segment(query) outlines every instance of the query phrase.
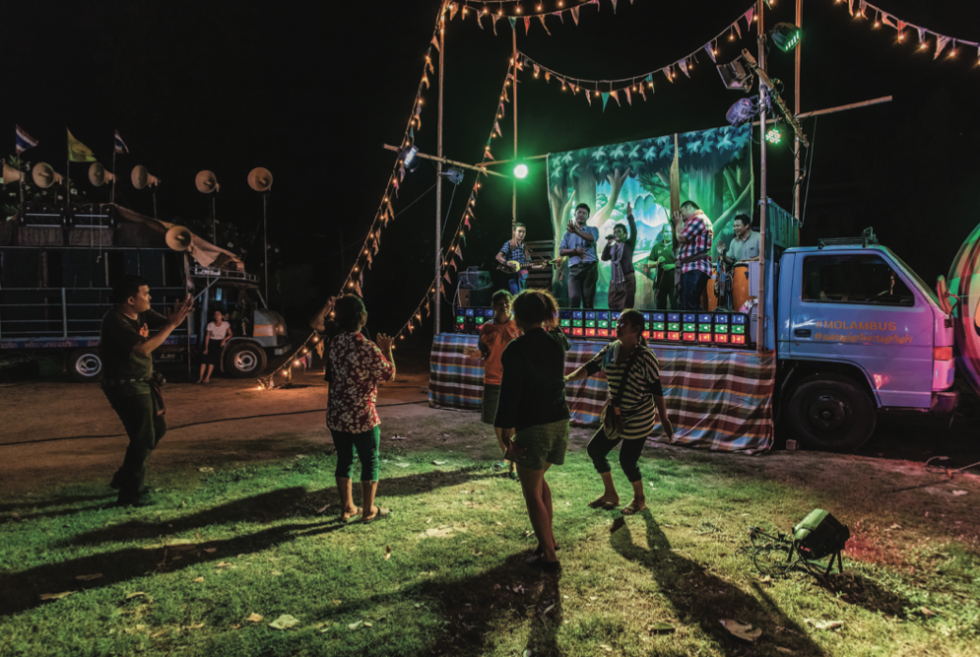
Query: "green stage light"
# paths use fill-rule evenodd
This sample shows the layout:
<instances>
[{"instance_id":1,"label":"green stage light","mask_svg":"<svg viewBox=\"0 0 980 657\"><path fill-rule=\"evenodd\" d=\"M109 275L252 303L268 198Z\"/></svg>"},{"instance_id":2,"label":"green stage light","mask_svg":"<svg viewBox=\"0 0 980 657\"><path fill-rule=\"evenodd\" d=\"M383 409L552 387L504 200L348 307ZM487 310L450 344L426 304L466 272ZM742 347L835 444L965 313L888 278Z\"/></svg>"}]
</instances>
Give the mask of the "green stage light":
<instances>
[{"instance_id":1,"label":"green stage light","mask_svg":"<svg viewBox=\"0 0 980 657\"><path fill-rule=\"evenodd\" d=\"M513 171L514 177L518 179L523 179L527 177L528 173L528 167L525 163L521 163L516 165Z\"/></svg>"},{"instance_id":2,"label":"green stage light","mask_svg":"<svg viewBox=\"0 0 980 657\"><path fill-rule=\"evenodd\" d=\"M766 134L766 139L770 144L776 145L781 142L781 133L778 127L772 127Z\"/></svg>"},{"instance_id":3,"label":"green stage light","mask_svg":"<svg viewBox=\"0 0 980 657\"><path fill-rule=\"evenodd\" d=\"M784 52L788 52L794 49L800 41L801 35L801 30L794 24L782 22L775 25L770 34L773 43Z\"/></svg>"}]
</instances>

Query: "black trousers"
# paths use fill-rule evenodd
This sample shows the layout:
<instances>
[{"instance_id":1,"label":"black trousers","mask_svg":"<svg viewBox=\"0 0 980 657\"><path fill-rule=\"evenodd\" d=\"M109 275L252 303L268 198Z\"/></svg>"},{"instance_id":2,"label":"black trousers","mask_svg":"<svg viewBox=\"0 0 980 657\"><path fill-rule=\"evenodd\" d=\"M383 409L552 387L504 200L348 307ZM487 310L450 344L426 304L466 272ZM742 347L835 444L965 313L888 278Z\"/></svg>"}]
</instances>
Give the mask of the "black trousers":
<instances>
[{"instance_id":1,"label":"black trousers","mask_svg":"<svg viewBox=\"0 0 980 657\"><path fill-rule=\"evenodd\" d=\"M116 475L116 481L120 484L119 501L132 501L144 487L147 467L147 460L166 432L166 424L164 416L155 414L160 407L152 394L148 383L137 383L104 387L103 392L122 422L129 438L129 442L122 466Z\"/></svg>"},{"instance_id":2,"label":"black trousers","mask_svg":"<svg viewBox=\"0 0 980 657\"><path fill-rule=\"evenodd\" d=\"M588 443L587 450L588 454L592 460L597 472L601 474L611 472L611 466L608 459L609 453L620 443L622 443L619 460L621 466L628 479L632 483L642 479L638 465L638 460L642 452L645 442L645 438L627 439L619 438L610 440L606 436L604 431L601 427Z\"/></svg>"},{"instance_id":3,"label":"black trousers","mask_svg":"<svg viewBox=\"0 0 980 657\"><path fill-rule=\"evenodd\" d=\"M574 308L583 307L587 309L593 309L598 277L597 263L593 261L589 263L580 263L569 267L568 287L569 307Z\"/></svg>"}]
</instances>

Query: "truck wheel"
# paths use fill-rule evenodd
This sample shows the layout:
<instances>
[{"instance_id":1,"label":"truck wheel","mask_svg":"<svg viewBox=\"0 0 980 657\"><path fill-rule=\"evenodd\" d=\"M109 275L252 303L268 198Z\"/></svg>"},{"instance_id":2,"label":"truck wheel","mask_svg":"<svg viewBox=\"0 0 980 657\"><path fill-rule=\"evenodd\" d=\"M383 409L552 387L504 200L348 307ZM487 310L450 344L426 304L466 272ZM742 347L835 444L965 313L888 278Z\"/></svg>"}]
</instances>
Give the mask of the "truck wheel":
<instances>
[{"instance_id":1,"label":"truck wheel","mask_svg":"<svg viewBox=\"0 0 980 657\"><path fill-rule=\"evenodd\" d=\"M69 355L68 362L68 369L73 378L76 382L97 382L102 379L103 371L103 365L98 350L94 349L90 349L80 348L75 350Z\"/></svg>"},{"instance_id":2,"label":"truck wheel","mask_svg":"<svg viewBox=\"0 0 980 657\"><path fill-rule=\"evenodd\" d=\"M813 374L803 378L794 388L787 407L785 417L792 432L810 449L844 452L857 450L869 439L876 425L877 413L874 403L863 389L848 377L834 374Z\"/></svg>"},{"instance_id":3,"label":"truck wheel","mask_svg":"<svg viewBox=\"0 0 980 657\"><path fill-rule=\"evenodd\" d=\"M265 351L259 346L246 342L231 345L226 351L225 358L225 372L234 378L258 377L265 370L267 363L267 357Z\"/></svg>"}]
</instances>

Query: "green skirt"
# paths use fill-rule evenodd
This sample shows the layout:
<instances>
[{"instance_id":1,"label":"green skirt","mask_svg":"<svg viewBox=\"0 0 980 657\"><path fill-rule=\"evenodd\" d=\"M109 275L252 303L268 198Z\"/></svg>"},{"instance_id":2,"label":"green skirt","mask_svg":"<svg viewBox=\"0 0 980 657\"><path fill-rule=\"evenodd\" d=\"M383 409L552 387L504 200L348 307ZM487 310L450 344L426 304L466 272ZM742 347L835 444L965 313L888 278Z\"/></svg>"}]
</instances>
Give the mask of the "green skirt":
<instances>
[{"instance_id":1,"label":"green skirt","mask_svg":"<svg viewBox=\"0 0 980 657\"><path fill-rule=\"evenodd\" d=\"M484 384L482 411L482 421L487 424L493 425L497 411L500 392L500 385L488 384Z\"/></svg>"}]
</instances>

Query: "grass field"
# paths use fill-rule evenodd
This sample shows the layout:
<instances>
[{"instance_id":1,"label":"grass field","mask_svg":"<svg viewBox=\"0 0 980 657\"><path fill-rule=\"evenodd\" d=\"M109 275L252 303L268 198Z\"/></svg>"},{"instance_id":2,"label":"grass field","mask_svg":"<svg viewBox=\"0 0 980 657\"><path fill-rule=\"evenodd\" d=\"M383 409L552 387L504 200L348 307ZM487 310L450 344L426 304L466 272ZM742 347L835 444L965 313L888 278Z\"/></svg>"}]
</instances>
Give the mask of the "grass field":
<instances>
[{"instance_id":1,"label":"grass field","mask_svg":"<svg viewBox=\"0 0 980 657\"><path fill-rule=\"evenodd\" d=\"M196 468L150 475L163 488L154 507L118 510L104 482L71 485L0 504L0 654L7 655L564 655L975 655L980 653L980 577L977 518L971 502L980 492L975 479L953 480L881 461L803 453L750 457L648 446L641 464L651 510L622 521L620 513L587 508L602 487L582 449L588 433L576 430L565 465L549 471L563 571L559 576L543 576L523 563L534 544L518 484L490 470L492 440L472 414L445 413L436 418L383 425L381 502L394 510L392 517L369 525L334 521L333 458L322 454L290 455L279 462L201 472ZM805 573L763 577L743 551L749 524L787 530L815 507L827 508L852 528L842 575L823 582ZM730 618L763 631L754 643L732 636L719 621ZM629 502L628 483L613 463L623 503ZM299 622L284 630L269 626L284 614ZM68 596L42 601L43 593ZM314 511L329 502L325 516Z\"/></svg>"}]
</instances>

